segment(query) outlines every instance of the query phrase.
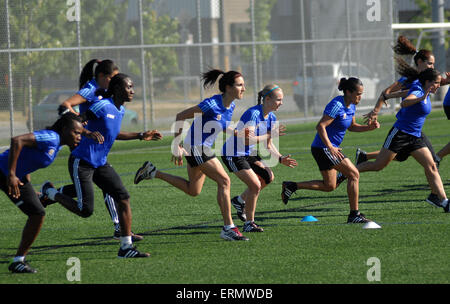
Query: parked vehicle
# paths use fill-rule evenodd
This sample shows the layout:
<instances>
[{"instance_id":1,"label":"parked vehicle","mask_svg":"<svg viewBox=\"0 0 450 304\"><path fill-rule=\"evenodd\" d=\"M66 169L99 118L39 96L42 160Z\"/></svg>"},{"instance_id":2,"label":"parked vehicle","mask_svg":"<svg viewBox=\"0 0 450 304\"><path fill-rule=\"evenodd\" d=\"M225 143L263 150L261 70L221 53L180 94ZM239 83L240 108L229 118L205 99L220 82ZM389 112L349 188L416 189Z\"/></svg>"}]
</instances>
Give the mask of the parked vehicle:
<instances>
[{"instance_id":1,"label":"parked vehicle","mask_svg":"<svg viewBox=\"0 0 450 304\"><path fill-rule=\"evenodd\" d=\"M337 88L339 82L342 77L357 77L364 83L364 88L363 99L373 100L378 96L377 87L380 81L377 75L373 73L366 67L360 64L344 62L345 63L323 62L317 62L313 64L309 63L305 65L306 69L306 78L308 109L314 109L314 100L317 100L320 105L326 104L332 98L340 93ZM294 100L301 111L304 111L304 91L303 68L301 67L293 84L293 88Z\"/></svg>"},{"instance_id":2,"label":"parked vehicle","mask_svg":"<svg viewBox=\"0 0 450 304\"><path fill-rule=\"evenodd\" d=\"M33 106L33 124L34 130L44 129L44 128L53 124L58 118L58 109L59 105L67 99L77 93L77 91L69 90L62 90L60 91L55 91L44 97L37 105ZM137 112L132 110L126 109L122 124L137 124L139 121ZM30 129L30 123L28 120L27 125ZM78 106L73 108L78 112Z\"/></svg>"}]
</instances>

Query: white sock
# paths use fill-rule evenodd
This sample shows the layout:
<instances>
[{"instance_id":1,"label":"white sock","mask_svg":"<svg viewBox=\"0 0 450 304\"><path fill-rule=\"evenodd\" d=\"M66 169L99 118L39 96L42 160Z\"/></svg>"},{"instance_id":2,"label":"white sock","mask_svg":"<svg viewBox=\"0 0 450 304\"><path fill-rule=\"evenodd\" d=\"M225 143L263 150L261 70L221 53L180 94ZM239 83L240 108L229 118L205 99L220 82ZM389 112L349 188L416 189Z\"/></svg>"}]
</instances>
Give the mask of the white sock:
<instances>
[{"instance_id":1,"label":"white sock","mask_svg":"<svg viewBox=\"0 0 450 304\"><path fill-rule=\"evenodd\" d=\"M224 229L227 230L234 228L236 226L233 224L229 225L224 225Z\"/></svg>"},{"instance_id":2,"label":"white sock","mask_svg":"<svg viewBox=\"0 0 450 304\"><path fill-rule=\"evenodd\" d=\"M448 199L444 199L441 203L442 207L444 207L445 208L448 204L448 202L449 204Z\"/></svg>"},{"instance_id":3,"label":"white sock","mask_svg":"<svg viewBox=\"0 0 450 304\"><path fill-rule=\"evenodd\" d=\"M17 256L13 258L13 262L24 262L25 258L25 256Z\"/></svg>"},{"instance_id":4,"label":"white sock","mask_svg":"<svg viewBox=\"0 0 450 304\"><path fill-rule=\"evenodd\" d=\"M245 204L245 201L240 197L242 196L238 196L237 199L239 203L244 204Z\"/></svg>"},{"instance_id":5,"label":"white sock","mask_svg":"<svg viewBox=\"0 0 450 304\"><path fill-rule=\"evenodd\" d=\"M119 246L123 249L124 249L128 248L132 246L132 237L130 236L122 236L121 235L120 240L121 245Z\"/></svg>"},{"instance_id":6,"label":"white sock","mask_svg":"<svg viewBox=\"0 0 450 304\"><path fill-rule=\"evenodd\" d=\"M440 162L442 160L437 154L436 157L437 162Z\"/></svg>"},{"instance_id":7,"label":"white sock","mask_svg":"<svg viewBox=\"0 0 450 304\"><path fill-rule=\"evenodd\" d=\"M53 188L48 188L46 192L48 193L46 193L49 199L54 200L55 200L55 196L58 192L59 193L57 189Z\"/></svg>"}]
</instances>

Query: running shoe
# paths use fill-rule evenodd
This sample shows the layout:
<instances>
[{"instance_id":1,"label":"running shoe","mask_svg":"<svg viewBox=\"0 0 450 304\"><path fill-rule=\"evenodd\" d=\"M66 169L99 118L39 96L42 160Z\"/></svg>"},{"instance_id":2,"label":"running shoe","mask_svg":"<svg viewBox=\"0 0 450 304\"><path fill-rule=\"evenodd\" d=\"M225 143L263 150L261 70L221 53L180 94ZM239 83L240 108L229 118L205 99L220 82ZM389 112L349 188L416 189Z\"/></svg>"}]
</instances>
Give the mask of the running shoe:
<instances>
[{"instance_id":1,"label":"running shoe","mask_svg":"<svg viewBox=\"0 0 450 304\"><path fill-rule=\"evenodd\" d=\"M244 232L263 232L264 230L263 228L258 225L253 221L249 223L245 223L243 229Z\"/></svg>"},{"instance_id":2,"label":"running shoe","mask_svg":"<svg viewBox=\"0 0 450 304\"><path fill-rule=\"evenodd\" d=\"M137 170L134 180L134 184L138 184L141 181L145 179L153 179L155 176L156 172L156 168L151 162L147 161Z\"/></svg>"},{"instance_id":3,"label":"running shoe","mask_svg":"<svg viewBox=\"0 0 450 304\"><path fill-rule=\"evenodd\" d=\"M143 258L148 257L151 255L148 253L142 253L137 250L136 247L132 246L125 249L120 248L118 252L118 258Z\"/></svg>"},{"instance_id":4,"label":"running shoe","mask_svg":"<svg viewBox=\"0 0 450 304\"><path fill-rule=\"evenodd\" d=\"M56 201L50 199L47 194L47 190L50 188L54 188L54 186L51 182L47 181L45 181L41 186L40 190L40 194L38 196L40 201L44 207L45 209L48 205L56 203Z\"/></svg>"},{"instance_id":5,"label":"running shoe","mask_svg":"<svg viewBox=\"0 0 450 304\"><path fill-rule=\"evenodd\" d=\"M284 204L287 204L290 197L294 194L297 189L297 186L295 182L287 181L283 181L282 186L281 198Z\"/></svg>"},{"instance_id":6,"label":"running shoe","mask_svg":"<svg viewBox=\"0 0 450 304\"><path fill-rule=\"evenodd\" d=\"M359 148L357 148L356 153L355 161L356 165L360 165L359 164L367 161L367 153Z\"/></svg>"},{"instance_id":7,"label":"running shoe","mask_svg":"<svg viewBox=\"0 0 450 304\"><path fill-rule=\"evenodd\" d=\"M444 210L445 213L449 213L450 211L450 204L448 200L449 199L445 199L441 202L441 206L445 209Z\"/></svg>"},{"instance_id":8,"label":"running shoe","mask_svg":"<svg viewBox=\"0 0 450 304\"><path fill-rule=\"evenodd\" d=\"M355 215L349 214L348 217L347 223L367 223L372 221L368 219L367 219L364 214L363 214L358 211L359 212Z\"/></svg>"},{"instance_id":9,"label":"running shoe","mask_svg":"<svg viewBox=\"0 0 450 304\"><path fill-rule=\"evenodd\" d=\"M435 207L444 207L441 204L441 202L436 194L432 193L430 193L426 200L429 204Z\"/></svg>"},{"instance_id":10,"label":"running shoe","mask_svg":"<svg viewBox=\"0 0 450 304\"><path fill-rule=\"evenodd\" d=\"M338 172L336 180L336 187L338 187L343 181L347 179L347 177L340 172Z\"/></svg>"},{"instance_id":11,"label":"running shoe","mask_svg":"<svg viewBox=\"0 0 450 304\"><path fill-rule=\"evenodd\" d=\"M238 196L236 196L231 199L231 204L233 205L237 212L237 215L241 221L246 222L246 215L244 212L245 207L245 203L240 203L238 199Z\"/></svg>"},{"instance_id":12,"label":"running shoe","mask_svg":"<svg viewBox=\"0 0 450 304\"><path fill-rule=\"evenodd\" d=\"M9 265L8 269L13 273L36 273L37 271L30 266L26 261L22 261L24 262L14 262Z\"/></svg>"},{"instance_id":13,"label":"running shoe","mask_svg":"<svg viewBox=\"0 0 450 304\"><path fill-rule=\"evenodd\" d=\"M226 228L223 228L220 235L221 237L222 238L229 241L248 241L249 239L241 234L241 233L237 227L235 227L227 230L224 229Z\"/></svg>"}]
</instances>

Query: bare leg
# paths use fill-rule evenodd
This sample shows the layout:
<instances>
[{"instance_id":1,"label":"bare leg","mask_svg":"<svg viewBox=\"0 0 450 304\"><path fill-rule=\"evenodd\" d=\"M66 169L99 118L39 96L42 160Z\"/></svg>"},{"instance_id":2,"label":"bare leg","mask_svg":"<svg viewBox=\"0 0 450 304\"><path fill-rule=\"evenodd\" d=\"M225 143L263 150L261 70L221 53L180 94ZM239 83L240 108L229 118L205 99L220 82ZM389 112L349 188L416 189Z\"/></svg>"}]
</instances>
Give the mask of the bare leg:
<instances>
[{"instance_id":1,"label":"bare leg","mask_svg":"<svg viewBox=\"0 0 450 304\"><path fill-rule=\"evenodd\" d=\"M430 186L432 193L437 194L440 200L447 199L446 195L442 181L435 163L433 160L430 150L425 147L414 151L410 154L416 159L416 161L424 167L426 177Z\"/></svg>"},{"instance_id":2,"label":"bare leg","mask_svg":"<svg viewBox=\"0 0 450 304\"><path fill-rule=\"evenodd\" d=\"M25 225L22 233L22 237L20 242L19 247L16 253L16 256L25 256L28 252L32 244L37 237L40 231L44 221L45 216L37 215L30 215Z\"/></svg>"},{"instance_id":3,"label":"bare leg","mask_svg":"<svg viewBox=\"0 0 450 304\"><path fill-rule=\"evenodd\" d=\"M386 167L395 157L396 155L397 154L383 147L377 157L375 161L369 162L369 161L361 163L357 166L358 171L360 172L373 171L379 171Z\"/></svg>"},{"instance_id":4,"label":"bare leg","mask_svg":"<svg viewBox=\"0 0 450 304\"><path fill-rule=\"evenodd\" d=\"M261 183L258 177L254 171L250 169L245 170L241 170L235 173L237 177L243 181L248 187L241 196L245 201L245 213L248 221L254 221L254 215L255 213L257 200L261 189L262 188Z\"/></svg>"},{"instance_id":5,"label":"bare leg","mask_svg":"<svg viewBox=\"0 0 450 304\"><path fill-rule=\"evenodd\" d=\"M441 149L437 154L441 160L447 155L450 154L450 143L449 143Z\"/></svg>"},{"instance_id":6,"label":"bare leg","mask_svg":"<svg viewBox=\"0 0 450 304\"><path fill-rule=\"evenodd\" d=\"M187 166L188 170L189 181L181 177L173 175L160 171L156 171L155 177L165 181L175 187L181 190L187 194L191 196L197 196L201 191L206 177L200 169L199 167L192 167L188 164Z\"/></svg>"}]
</instances>

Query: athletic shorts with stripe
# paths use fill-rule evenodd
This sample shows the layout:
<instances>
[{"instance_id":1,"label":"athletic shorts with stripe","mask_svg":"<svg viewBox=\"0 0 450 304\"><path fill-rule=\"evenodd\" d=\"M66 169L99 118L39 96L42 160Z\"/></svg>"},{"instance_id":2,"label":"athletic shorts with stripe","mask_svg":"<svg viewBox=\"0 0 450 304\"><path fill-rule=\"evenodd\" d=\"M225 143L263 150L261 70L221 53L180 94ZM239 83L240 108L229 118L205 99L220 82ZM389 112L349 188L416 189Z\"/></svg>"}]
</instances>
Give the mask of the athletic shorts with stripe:
<instances>
[{"instance_id":1,"label":"athletic shorts with stripe","mask_svg":"<svg viewBox=\"0 0 450 304\"><path fill-rule=\"evenodd\" d=\"M8 194L9 190L7 184L7 177L0 171L0 186L1 188L12 202L25 214L28 216L35 215L45 216L45 210L36 192L29 181L25 178L21 179L23 186L19 186L20 194L20 198L14 198Z\"/></svg>"},{"instance_id":2,"label":"athletic shorts with stripe","mask_svg":"<svg viewBox=\"0 0 450 304\"><path fill-rule=\"evenodd\" d=\"M315 147L311 147L311 151L313 156L315 160L318 165L320 171L330 170L335 166L341 163L342 160L340 160L333 156L328 148ZM348 158L345 156L344 154L344 158Z\"/></svg>"},{"instance_id":3,"label":"athletic shorts with stripe","mask_svg":"<svg viewBox=\"0 0 450 304\"><path fill-rule=\"evenodd\" d=\"M60 191L64 194L71 197L77 197L77 201L78 207L85 218L93 214L94 207L94 182L103 192L107 193L116 201L124 200L130 197L120 177L110 164L106 163L105 165L95 168L85 161L71 155L69 158L69 170L73 183L74 184L65 186Z\"/></svg>"},{"instance_id":4,"label":"athletic shorts with stripe","mask_svg":"<svg viewBox=\"0 0 450 304\"><path fill-rule=\"evenodd\" d=\"M223 162L230 172L235 173L242 170L252 170L261 178L265 181L266 185L270 183L272 179L270 174L265 168L260 166L255 163L261 161L261 157L257 155L258 156L221 156Z\"/></svg>"},{"instance_id":5,"label":"athletic shorts with stripe","mask_svg":"<svg viewBox=\"0 0 450 304\"><path fill-rule=\"evenodd\" d=\"M416 150L427 146L425 142L422 137L416 137L412 135L405 133L398 129L394 127L392 127L388 134L384 143L383 147L395 153L409 154Z\"/></svg>"},{"instance_id":6,"label":"athletic shorts with stripe","mask_svg":"<svg viewBox=\"0 0 450 304\"><path fill-rule=\"evenodd\" d=\"M216 156L210 148L206 146L192 146L190 147L185 150L189 153L185 157L186 160L191 167L196 167L206 162L211 159L215 158Z\"/></svg>"}]
</instances>

